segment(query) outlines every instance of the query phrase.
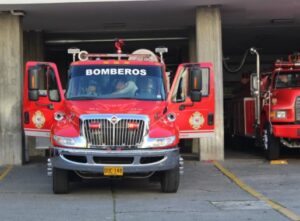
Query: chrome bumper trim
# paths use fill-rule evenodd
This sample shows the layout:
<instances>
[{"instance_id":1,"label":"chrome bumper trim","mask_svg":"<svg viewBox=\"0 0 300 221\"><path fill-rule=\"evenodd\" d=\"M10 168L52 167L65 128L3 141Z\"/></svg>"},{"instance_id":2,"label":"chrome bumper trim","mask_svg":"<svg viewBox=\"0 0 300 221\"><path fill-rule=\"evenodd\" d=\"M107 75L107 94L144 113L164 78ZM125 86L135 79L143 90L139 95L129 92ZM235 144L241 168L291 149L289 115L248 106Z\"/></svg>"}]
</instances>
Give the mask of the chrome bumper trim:
<instances>
[{"instance_id":1,"label":"chrome bumper trim","mask_svg":"<svg viewBox=\"0 0 300 221\"><path fill-rule=\"evenodd\" d=\"M154 150L155 149L147 150L120 150L122 151L114 150L98 150L84 149L66 148L62 148L52 147L51 150L53 154L51 158L52 167L76 171L95 172L103 173L103 168L107 166L114 166L123 167L124 173L140 173L147 172L160 171L172 169L180 166L180 157L178 148ZM94 157L110 157L114 158L131 157L133 158L133 162L129 164L104 164L94 162ZM161 159L155 162L141 164L140 160L145 157L162 157ZM64 155L71 156L77 156L84 157L87 162L77 162L67 159Z\"/></svg>"}]
</instances>

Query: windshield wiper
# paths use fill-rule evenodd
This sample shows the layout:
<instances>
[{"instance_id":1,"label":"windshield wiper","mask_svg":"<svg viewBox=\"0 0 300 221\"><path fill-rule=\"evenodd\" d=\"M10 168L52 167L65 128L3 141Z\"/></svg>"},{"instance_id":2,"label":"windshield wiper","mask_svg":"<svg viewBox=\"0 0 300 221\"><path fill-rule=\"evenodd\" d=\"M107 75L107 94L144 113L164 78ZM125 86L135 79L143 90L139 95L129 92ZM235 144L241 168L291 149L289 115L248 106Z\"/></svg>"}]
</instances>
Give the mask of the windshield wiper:
<instances>
[{"instance_id":1,"label":"windshield wiper","mask_svg":"<svg viewBox=\"0 0 300 221\"><path fill-rule=\"evenodd\" d=\"M163 99L151 99L147 98L135 97L119 97L117 98L108 98L111 99L119 99L134 100L149 101L163 101Z\"/></svg>"},{"instance_id":2,"label":"windshield wiper","mask_svg":"<svg viewBox=\"0 0 300 221\"><path fill-rule=\"evenodd\" d=\"M138 98L132 97L109 97L105 99L126 99L131 100L135 100Z\"/></svg>"},{"instance_id":3,"label":"windshield wiper","mask_svg":"<svg viewBox=\"0 0 300 221\"><path fill-rule=\"evenodd\" d=\"M83 96L79 96L77 97L71 97L67 99L70 100L95 100L100 98L97 97L93 97Z\"/></svg>"}]
</instances>

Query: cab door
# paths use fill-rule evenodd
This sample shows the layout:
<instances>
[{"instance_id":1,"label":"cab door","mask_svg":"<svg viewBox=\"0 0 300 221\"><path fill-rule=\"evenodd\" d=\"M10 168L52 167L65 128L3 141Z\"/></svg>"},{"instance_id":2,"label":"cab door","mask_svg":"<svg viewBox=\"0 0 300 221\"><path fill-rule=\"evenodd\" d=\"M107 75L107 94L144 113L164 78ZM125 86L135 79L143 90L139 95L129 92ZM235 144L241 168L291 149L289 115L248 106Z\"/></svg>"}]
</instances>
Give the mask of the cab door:
<instances>
[{"instance_id":1,"label":"cab door","mask_svg":"<svg viewBox=\"0 0 300 221\"><path fill-rule=\"evenodd\" d=\"M180 138L192 138L205 137L213 135L214 131L215 104L214 81L214 73L211 63L198 63L194 64L181 64L178 68L168 98L168 111L176 114L176 126L178 127L180 134Z\"/></svg>"},{"instance_id":2,"label":"cab door","mask_svg":"<svg viewBox=\"0 0 300 221\"><path fill-rule=\"evenodd\" d=\"M50 130L54 121L54 115L55 111L61 109L64 101L64 96L57 68L54 63L42 62L31 62L26 63L24 78L23 103L23 125L24 131L26 136L43 137L50 137Z\"/></svg>"}]
</instances>

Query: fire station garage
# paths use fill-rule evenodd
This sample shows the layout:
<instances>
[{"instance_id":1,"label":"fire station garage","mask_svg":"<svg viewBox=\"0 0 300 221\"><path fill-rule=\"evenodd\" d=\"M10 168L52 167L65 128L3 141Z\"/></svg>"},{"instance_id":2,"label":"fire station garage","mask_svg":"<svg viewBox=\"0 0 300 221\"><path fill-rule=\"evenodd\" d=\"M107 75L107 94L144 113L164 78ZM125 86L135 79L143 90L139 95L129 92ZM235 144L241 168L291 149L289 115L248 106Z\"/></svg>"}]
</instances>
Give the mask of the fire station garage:
<instances>
[{"instance_id":1,"label":"fire station garage","mask_svg":"<svg viewBox=\"0 0 300 221\"><path fill-rule=\"evenodd\" d=\"M26 61L50 61L57 64L62 82L66 88L68 66L73 57L66 52L70 48L76 48L94 53L110 53L115 52L114 42L118 39L124 39L123 50L129 53L138 49L144 48L154 51L156 47L163 46L168 48L168 53L164 55L166 65L172 79L179 64L189 62L212 62L215 75L215 113L214 117L215 131L213 135L192 140L188 142L192 147L190 151L198 155L200 160L224 160L225 141L224 136L231 138L229 120L233 107L227 101L241 94L243 90L243 78L247 78L245 84L249 83L250 75L257 72L257 59L260 54L260 72L272 72L276 59L285 59L289 55L299 50L298 40L300 36L300 2L292 0L241 1L237 0L162 0L158 1L148 0L80 0L46 0L42 1L34 0L23 1L19 0L0 1L0 136L0 164L20 164L31 155L37 154L31 147L37 145L38 141L25 139L22 126L23 74ZM254 47L251 54L249 48Z\"/></svg>"}]
</instances>

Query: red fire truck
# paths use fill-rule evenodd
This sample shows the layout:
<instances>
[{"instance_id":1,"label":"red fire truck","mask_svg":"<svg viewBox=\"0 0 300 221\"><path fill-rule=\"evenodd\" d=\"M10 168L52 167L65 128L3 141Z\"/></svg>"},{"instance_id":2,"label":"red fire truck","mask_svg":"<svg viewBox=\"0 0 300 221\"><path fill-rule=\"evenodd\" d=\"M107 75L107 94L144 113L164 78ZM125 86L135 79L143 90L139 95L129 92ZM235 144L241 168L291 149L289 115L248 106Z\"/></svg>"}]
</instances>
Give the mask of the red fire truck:
<instances>
[{"instance_id":1,"label":"red fire truck","mask_svg":"<svg viewBox=\"0 0 300 221\"><path fill-rule=\"evenodd\" d=\"M257 55L257 74L252 74L250 80L251 96L238 98L229 102L232 111L230 117L233 136L241 136L255 138L257 144L261 144L264 148L267 159L274 160L279 158L281 146L292 148L300 148L300 103L300 58L299 54L289 56L287 61L277 60L274 65L274 71L267 73L259 74L259 56L256 50L252 48L252 52Z\"/></svg>"},{"instance_id":2,"label":"red fire truck","mask_svg":"<svg viewBox=\"0 0 300 221\"><path fill-rule=\"evenodd\" d=\"M118 50L115 54L91 54L85 51L71 50L74 60L70 65L68 72L68 81L66 91L62 87L58 71L55 63L31 61L27 63L24 78L23 128L26 136L43 137L49 137L51 142L49 149L50 155L48 165L52 171L54 193L67 193L69 189L69 183L74 174L82 178L146 177L155 176L159 178L162 192L177 192L179 184L179 176L183 170L183 160L180 156L178 144L180 138L191 138L208 136L214 132L214 74L211 63L203 63L183 64L179 65L172 87L168 88L168 78L165 65L163 61L163 53L168 50L160 47L156 51L160 56L146 49L140 49L130 54L123 54L120 41L115 44Z\"/></svg>"}]
</instances>

